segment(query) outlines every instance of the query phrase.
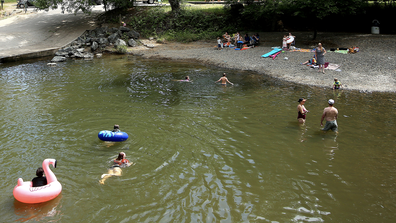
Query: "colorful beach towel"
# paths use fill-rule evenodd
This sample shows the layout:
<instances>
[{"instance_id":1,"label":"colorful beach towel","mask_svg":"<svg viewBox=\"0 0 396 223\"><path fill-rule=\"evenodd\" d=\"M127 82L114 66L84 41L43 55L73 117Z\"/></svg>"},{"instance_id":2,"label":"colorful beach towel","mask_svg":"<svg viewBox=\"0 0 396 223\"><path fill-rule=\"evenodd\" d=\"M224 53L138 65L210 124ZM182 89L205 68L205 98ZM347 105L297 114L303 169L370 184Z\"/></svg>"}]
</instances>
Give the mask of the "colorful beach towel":
<instances>
[{"instance_id":1,"label":"colorful beach towel","mask_svg":"<svg viewBox=\"0 0 396 223\"><path fill-rule=\"evenodd\" d=\"M338 69L340 66L340 65L332 63L329 63L327 67L325 67L325 69L334 70Z\"/></svg>"},{"instance_id":2,"label":"colorful beach towel","mask_svg":"<svg viewBox=\"0 0 396 223\"><path fill-rule=\"evenodd\" d=\"M337 51L333 51L337 53L348 54L348 50L335 50Z\"/></svg>"},{"instance_id":3,"label":"colorful beach towel","mask_svg":"<svg viewBox=\"0 0 396 223\"><path fill-rule=\"evenodd\" d=\"M293 49L295 50L291 50L291 52L315 52L315 50L313 49Z\"/></svg>"}]
</instances>

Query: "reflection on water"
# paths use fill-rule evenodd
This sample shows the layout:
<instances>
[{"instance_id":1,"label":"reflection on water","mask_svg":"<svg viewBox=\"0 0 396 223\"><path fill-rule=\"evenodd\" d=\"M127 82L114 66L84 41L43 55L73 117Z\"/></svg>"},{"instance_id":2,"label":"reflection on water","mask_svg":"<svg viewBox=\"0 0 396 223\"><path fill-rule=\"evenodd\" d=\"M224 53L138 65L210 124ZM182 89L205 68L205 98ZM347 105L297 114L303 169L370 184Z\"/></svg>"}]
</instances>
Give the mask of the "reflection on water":
<instances>
[{"instance_id":1,"label":"reflection on water","mask_svg":"<svg viewBox=\"0 0 396 223\"><path fill-rule=\"evenodd\" d=\"M396 204L394 195L395 163L395 105L394 94L380 93L364 94L287 84L250 72L226 70L227 76L235 85L226 87L214 84L225 70L195 64L166 61L146 60L130 56L111 56L91 61L70 61L49 68L44 61L0 65L0 115L2 134L0 149L0 158L6 178L1 184L1 215L5 222L13 221L134 222L239 222L271 221L278 222L330 221L389 222L395 218ZM20 176L26 181L33 178L36 170L45 158L57 158L58 165L54 172L63 187L61 196L50 202L31 206L13 203L12 190ZM320 118L328 98L333 98L339 113L339 135L329 132L325 134L320 131ZM124 169L122 176L109 178L104 186L97 183L119 151L124 151L135 165ZM129 140L119 143L105 143L96 138L99 131L112 128L113 124L119 124L121 129L129 134ZM305 126L297 123L297 99L301 97L307 98L306 107L310 110ZM193 83L177 82L188 75Z\"/></svg>"},{"instance_id":2,"label":"reflection on water","mask_svg":"<svg viewBox=\"0 0 396 223\"><path fill-rule=\"evenodd\" d=\"M16 215L20 217L19 219L16 219L16 221L25 222L30 220L39 221L46 221L46 219L53 218L60 214L60 212L58 206L60 202L62 195L59 195L59 196L52 200L44 203L34 204L25 204L20 202L16 200L14 202L14 210Z\"/></svg>"}]
</instances>

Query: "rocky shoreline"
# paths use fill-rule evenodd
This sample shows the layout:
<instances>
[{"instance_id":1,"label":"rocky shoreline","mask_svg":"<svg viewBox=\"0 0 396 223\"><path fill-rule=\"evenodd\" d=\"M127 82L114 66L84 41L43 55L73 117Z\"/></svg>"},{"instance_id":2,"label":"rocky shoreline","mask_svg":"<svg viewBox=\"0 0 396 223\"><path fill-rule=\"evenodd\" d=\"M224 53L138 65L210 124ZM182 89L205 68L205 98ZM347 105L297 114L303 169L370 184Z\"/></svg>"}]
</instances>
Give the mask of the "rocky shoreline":
<instances>
[{"instance_id":1,"label":"rocky shoreline","mask_svg":"<svg viewBox=\"0 0 396 223\"><path fill-rule=\"evenodd\" d=\"M359 34L343 33L319 33L316 41L312 41L312 33L304 32L292 32L296 37L296 47L306 49L313 49L319 41L328 50L325 56L326 62L340 65L339 70L325 70L325 74L316 72L319 70L300 64L311 58L314 53L310 52L296 52L286 51L282 53L274 59L270 58L263 58L260 56L272 50L270 47L281 46L282 37L287 33L271 33L260 33L261 42L259 46L249 49L241 51L235 50L231 48L225 48L222 50L216 50L216 42L198 42L186 44L177 43L157 44L153 41L150 43L157 47L149 50L141 48L135 48L131 50L132 54L141 56L147 58L165 58L175 60L194 60L205 64L209 64L230 69L250 70L286 81L306 85L331 88L334 78L338 78L342 82L344 89L361 91L366 92L396 92L396 56L395 52L396 46L396 35L388 35ZM355 46L359 47L359 52L354 54L342 54L330 51L329 48L353 47Z\"/></svg>"}]
</instances>

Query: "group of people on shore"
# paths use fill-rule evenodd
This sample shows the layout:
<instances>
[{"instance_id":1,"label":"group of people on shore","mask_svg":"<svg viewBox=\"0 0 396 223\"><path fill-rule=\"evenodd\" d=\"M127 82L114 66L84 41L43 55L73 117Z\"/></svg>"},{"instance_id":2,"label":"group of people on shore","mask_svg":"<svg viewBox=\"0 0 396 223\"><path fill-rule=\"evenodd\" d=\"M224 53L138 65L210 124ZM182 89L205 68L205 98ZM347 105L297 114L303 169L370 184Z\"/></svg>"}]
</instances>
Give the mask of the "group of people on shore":
<instances>
[{"instance_id":1,"label":"group of people on shore","mask_svg":"<svg viewBox=\"0 0 396 223\"><path fill-rule=\"evenodd\" d=\"M328 102L328 107L326 107L323 111L321 118L320 126L323 126L323 120L326 120L325 127L321 130L326 132L331 129L334 132L338 133L338 126L337 121L338 115L338 111L334 106L335 101L333 99L329 99ZM298 121L301 125L305 123L306 115L309 111L305 108L305 103L307 99L301 98L298 100L299 104L297 107L298 113L298 118L297 116Z\"/></svg>"},{"instance_id":2,"label":"group of people on shore","mask_svg":"<svg viewBox=\"0 0 396 223\"><path fill-rule=\"evenodd\" d=\"M290 32L289 35L284 35L282 43L282 48L286 50L292 49L290 48L292 47L290 46L295 45L295 36L293 36Z\"/></svg>"},{"instance_id":3,"label":"group of people on shore","mask_svg":"<svg viewBox=\"0 0 396 223\"><path fill-rule=\"evenodd\" d=\"M232 36L228 34L228 32L227 31L224 35L223 33L223 39L222 39L219 37L217 37L217 49L220 50L222 49L224 45L229 46L233 44L233 45L237 45L239 43L243 45L245 44L248 46L254 46L258 44L260 40L260 37L258 33L256 33L251 36L249 36L247 32L245 35L245 36L240 35L240 33L238 32ZM224 40L224 44L223 42Z\"/></svg>"}]
</instances>

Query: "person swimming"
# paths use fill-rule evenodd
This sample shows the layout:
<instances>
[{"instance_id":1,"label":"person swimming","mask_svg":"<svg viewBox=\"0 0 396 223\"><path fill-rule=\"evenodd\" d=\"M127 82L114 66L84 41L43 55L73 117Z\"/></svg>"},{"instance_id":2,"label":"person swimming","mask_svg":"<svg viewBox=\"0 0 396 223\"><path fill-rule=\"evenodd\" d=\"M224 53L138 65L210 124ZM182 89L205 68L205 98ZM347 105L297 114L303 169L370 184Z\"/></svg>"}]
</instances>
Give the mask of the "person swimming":
<instances>
[{"instance_id":1,"label":"person swimming","mask_svg":"<svg viewBox=\"0 0 396 223\"><path fill-rule=\"evenodd\" d=\"M179 81L184 82L189 82L190 80L189 76L186 76L185 79Z\"/></svg>"},{"instance_id":2,"label":"person swimming","mask_svg":"<svg viewBox=\"0 0 396 223\"><path fill-rule=\"evenodd\" d=\"M133 163L126 159L126 155L124 152L120 152L117 158L118 159L113 160L113 164L112 167L109 168L107 174L102 174L101 178L102 178L99 182L100 184L104 184L105 180L113 176L121 176L122 174L122 169L120 168L127 167L128 167L133 164Z\"/></svg>"}]
</instances>

